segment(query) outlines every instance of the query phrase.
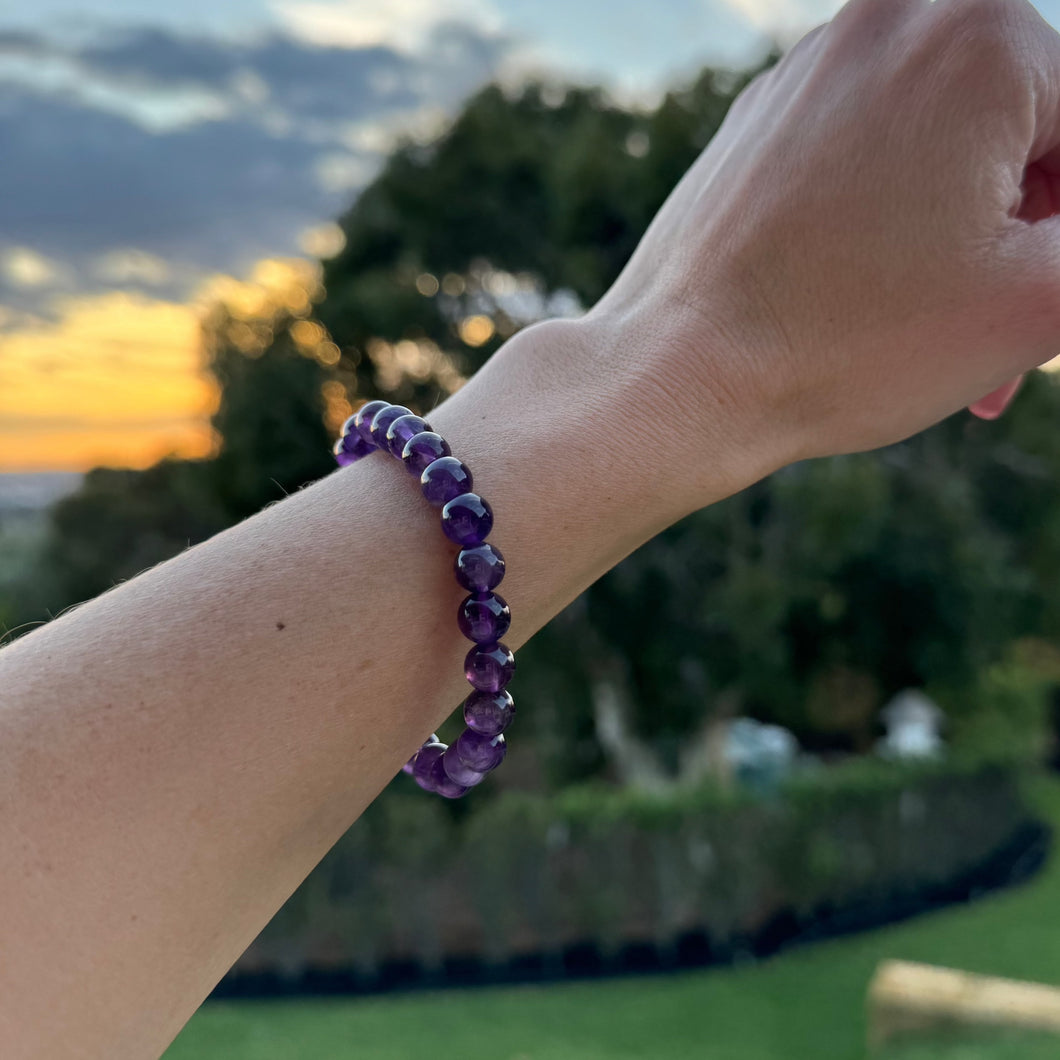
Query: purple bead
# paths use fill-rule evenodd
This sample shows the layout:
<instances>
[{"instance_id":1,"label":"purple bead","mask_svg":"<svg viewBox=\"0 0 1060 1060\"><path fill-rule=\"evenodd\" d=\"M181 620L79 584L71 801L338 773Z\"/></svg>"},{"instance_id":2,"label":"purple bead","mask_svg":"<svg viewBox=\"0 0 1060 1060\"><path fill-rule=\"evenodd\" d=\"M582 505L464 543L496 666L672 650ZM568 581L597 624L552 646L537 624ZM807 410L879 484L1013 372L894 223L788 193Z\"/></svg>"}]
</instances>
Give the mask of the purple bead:
<instances>
[{"instance_id":1,"label":"purple bead","mask_svg":"<svg viewBox=\"0 0 1060 1060\"><path fill-rule=\"evenodd\" d=\"M510 628L511 616L509 607L503 598L491 592L470 594L460 605L457 618L459 628L465 637L480 644L492 644L499 640Z\"/></svg>"},{"instance_id":2,"label":"purple bead","mask_svg":"<svg viewBox=\"0 0 1060 1060\"><path fill-rule=\"evenodd\" d=\"M449 501L444 505L441 515L442 529L448 538L463 547L481 544L492 530L494 518L491 506L477 494L468 492Z\"/></svg>"},{"instance_id":3,"label":"purple bead","mask_svg":"<svg viewBox=\"0 0 1060 1060\"><path fill-rule=\"evenodd\" d=\"M375 444L371 434L371 424L376 414L390 404L384 400L374 400L366 403L356 412L353 418L353 427L367 443Z\"/></svg>"},{"instance_id":4,"label":"purple bead","mask_svg":"<svg viewBox=\"0 0 1060 1060\"><path fill-rule=\"evenodd\" d=\"M458 783L449 777L444 765L444 754L432 760L430 770L429 779L432 785L431 790L446 798L454 799L463 796L468 790L468 785Z\"/></svg>"},{"instance_id":5,"label":"purple bead","mask_svg":"<svg viewBox=\"0 0 1060 1060\"><path fill-rule=\"evenodd\" d=\"M496 768L504 759L506 752L506 743L503 735L490 736L470 730L465 730L453 745L451 752L469 768L484 773Z\"/></svg>"},{"instance_id":6,"label":"purple bead","mask_svg":"<svg viewBox=\"0 0 1060 1060\"><path fill-rule=\"evenodd\" d=\"M390 405L376 413L371 423L370 433L373 443L385 452L389 452L387 441L387 432L394 421L403 416L412 415L411 409L398 405Z\"/></svg>"},{"instance_id":7,"label":"purple bead","mask_svg":"<svg viewBox=\"0 0 1060 1060\"><path fill-rule=\"evenodd\" d=\"M412 775L417 784L426 791L435 792L435 784L432 778L432 772L435 762L439 761L446 747L443 743L427 743L414 755Z\"/></svg>"},{"instance_id":8,"label":"purple bead","mask_svg":"<svg viewBox=\"0 0 1060 1060\"><path fill-rule=\"evenodd\" d=\"M464 549L457 555L454 566L457 580L463 587L473 592L482 592L490 590L500 584L505 572L505 562L502 554L492 544L485 543Z\"/></svg>"},{"instance_id":9,"label":"purple bead","mask_svg":"<svg viewBox=\"0 0 1060 1060\"><path fill-rule=\"evenodd\" d=\"M376 446L365 443L357 433L343 435L335 444L333 451L340 466L346 466L377 450Z\"/></svg>"},{"instance_id":10,"label":"purple bead","mask_svg":"<svg viewBox=\"0 0 1060 1060\"><path fill-rule=\"evenodd\" d=\"M515 659L511 651L504 645L499 643L492 645L476 645L465 657L465 675L470 684L478 690L496 693L500 691L510 682L515 670Z\"/></svg>"},{"instance_id":11,"label":"purple bead","mask_svg":"<svg viewBox=\"0 0 1060 1060\"><path fill-rule=\"evenodd\" d=\"M465 700L463 711L464 720L468 727L477 732L490 736L499 735L508 725L514 715L515 709L513 699L507 691L496 693L476 691Z\"/></svg>"},{"instance_id":12,"label":"purple bead","mask_svg":"<svg viewBox=\"0 0 1060 1060\"><path fill-rule=\"evenodd\" d=\"M357 433L356 426L356 412L345 420L340 430L340 436L344 436L350 433Z\"/></svg>"},{"instance_id":13,"label":"purple bead","mask_svg":"<svg viewBox=\"0 0 1060 1060\"><path fill-rule=\"evenodd\" d=\"M454 752L454 748L450 747L443 755L442 760L443 768L451 781L466 788L474 786L481 782L485 776L485 772L472 769L459 759Z\"/></svg>"},{"instance_id":14,"label":"purple bead","mask_svg":"<svg viewBox=\"0 0 1060 1060\"><path fill-rule=\"evenodd\" d=\"M439 507L472 489L472 478L470 470L459 460L451 456L446 456L435 460L425 468L421 476L421 486L424 496L431 504Z\"/></svg>"},{"instance_id":15,"label":"purple bead","mask_svg":"<svg viewBox=\"0 0 1060 1060\"><path fill-rule=\"evenodd\" d=\"M391 454L401 459L405 445L417 434L430 430L429 425L419 416L409 414L401 416L392 422L386 433L386 443Z\"/></svg>"},{"instance_id":16,"label":"purple bead","mask_svg":"<svg viewBox=\"0 0 1060 1060\"><path fill-rule=\"evenodd\" d=\"M340 438L334 445L332 451L339 466L346 466L353 463L357 458L345 452L343 445L344 439Z\"/></svg>"},{"instance_id":17,"label":"purple bead","mask_svg":"<svg viewBox=\"0 0 1060 1060\"><path fill-rule=\"evenodd\" d=\"M417 475L421 475L428 465L441 457L451 455L451 450L447 442L439 434L429 431L425 431L410 439L406 445L401 455L402 460L408 470Z\"/></svg>"}]
</instances>

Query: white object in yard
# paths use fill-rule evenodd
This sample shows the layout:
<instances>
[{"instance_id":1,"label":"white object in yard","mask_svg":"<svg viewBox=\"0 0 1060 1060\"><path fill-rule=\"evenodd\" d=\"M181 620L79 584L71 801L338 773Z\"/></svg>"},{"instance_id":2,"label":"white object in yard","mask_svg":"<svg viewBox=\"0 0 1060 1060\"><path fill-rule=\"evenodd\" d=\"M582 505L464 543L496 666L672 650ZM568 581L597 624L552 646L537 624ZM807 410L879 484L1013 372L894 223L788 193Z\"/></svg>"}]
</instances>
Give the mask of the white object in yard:
<instances>
[{"instance_id":1,"label":"white object in yard","mask_svg":"<svg viewBox=\"0 0 1060 1060\"><path fill-rule=\"evenodd\" d=\"M942 753L943 747L941 728L945 717L943 712L926 694L914 689L908 689L897 694L880 712L887 734L877 745L878 752L886 757L901 759L935 757Z\"/></svg>"},{"instance_id":2,"label":"white object in yard","mask_svg":"<svg viewBox=\"0 0 1060 1060\"><path fill-rule=\"evenodd\" d=\"M791 772L798 754L798 744L794 735L788 730L778 726L761 723L751 718L742 717L731 720L727 727L724 749L725 757L738 779L753 786L770 787Z\"/></svg>"}]
</instances>

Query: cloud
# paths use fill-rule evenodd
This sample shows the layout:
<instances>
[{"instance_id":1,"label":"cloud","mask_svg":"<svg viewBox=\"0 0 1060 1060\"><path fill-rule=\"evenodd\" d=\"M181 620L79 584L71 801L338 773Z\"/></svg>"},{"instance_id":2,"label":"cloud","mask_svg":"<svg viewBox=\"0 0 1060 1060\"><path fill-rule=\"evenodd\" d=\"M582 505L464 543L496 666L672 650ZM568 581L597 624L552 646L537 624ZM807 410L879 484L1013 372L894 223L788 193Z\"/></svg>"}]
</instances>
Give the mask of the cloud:
<instances>
[{"instance_id":1,"label":"cloud","mask_svg":"<svg viewBox=\"0 0 1060 1060\"><path fill-rule=\"evenodd\" d=\"M163 259L135 248L127 247L108 251L96 258L92 266L93 274L105 283L120 286L140 285L159 286L166 284L172 278L172 269Z\"/></svg>"},{"instance_id":2,"label":"cloud","mask_svg":"<svg viewBox=\"0 0 1060 1060\"><path fill-rule=\"evenodd\" d=\"M240 272L257 258L298 252L300 233L339 213L377 170L391 133L416 124L421 114L449 108L491 76L507 45L470 28L447 25L433 27L425 55L410 55L382 45L357 48L326 46L275 33L252 40L209 39L157 28L139 28L85 43L58 42L29 32L0 34L0 141L4 146L0 192L0 304L37 313L45 309L48 284L61 275L84 291L119 283L174 296L186 293L205 272Z\"/></svg>"},{"instance_id":3,"label":"cloud","mask_svg":"<svg viewBox=\"0 0 1060 1060\"><path fill-rule=\"evenodd\" d=\"M276 138L253 123L234 119L201 123L165 134L155 134L130 121L72 101L9 91L0 113L0 140L4 145L4 165L0 169L0 230L13 245L32 249L37 255L79 265L112 251L129 247L172 262L176 268L237 269L256 258L293 249L299 231L337 210L343 200L319 186L315 170L317 153L298 137Z\"/></svg>"},{"instance_id":4,"label":"cloud","mask_svg":"<svg viewBox=\"0 0 1060 1060\"><path fill-rule=\"evenodd\" d=\"M63 54L90 76L133 91L207 92L225 98L233 108L245 107L249 119L267 105L317 129L328 121L357 119L418 105L429 91L430 97L451 104L493 73L509 42L450 21L428 27L421 51L410 55L389 45L369 44L358 46L303 40L277 33L249 42L182 36L156 28L140 28Z\"/></svg>"},{"instance_id":5,"label":"cloud","mask_svg":"<svg viewBox=\"0 0 1060 1060\"><path fill-rule=\"evenodd\" d=\"M14 246L0 252L0 272L10 284L17 288L38 288L51 286L60 278L60 268L32 248L21 246Z\"/></svg>"},{"instance_id":6,"label":"cloud","mask_svg":"<svg viewBox=\"0 0 1060 1060\"><path fill-rule=\"evenodd\" d=\"M16 30L0 30L0 55L37 56L50 50L48 44L41 35L35 32Z\"/></svg>"},{"instance_id":7,"label":"cloud","mask_svg":"<svg viewBox=\"0 0 1060 1060\"><path fill-rule=\"evenodd\" d=\"M274 0L270 7L297 37L318 44L336 44L358 48L381 44L407 51L421 51L441 23L462 23L473 26L479 34L497 34L502 24L500 13L488 0L449 0L443 5L434 0L390 0L385 5L373 0Z\"/></svg>"}]
</instances>

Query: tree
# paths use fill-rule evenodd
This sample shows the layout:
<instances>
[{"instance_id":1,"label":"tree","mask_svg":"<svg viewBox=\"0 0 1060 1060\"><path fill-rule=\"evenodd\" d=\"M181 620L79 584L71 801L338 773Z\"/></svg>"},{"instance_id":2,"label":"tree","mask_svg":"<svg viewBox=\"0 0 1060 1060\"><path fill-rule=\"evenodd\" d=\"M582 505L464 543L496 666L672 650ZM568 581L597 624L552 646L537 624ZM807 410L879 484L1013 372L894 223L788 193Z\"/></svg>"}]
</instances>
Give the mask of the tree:
<instances>
[{"instance_id":1,"label":"tree","mask_svg":"<svg viewBox=\"0 0 1060 1060\"><path fill-rule=\"evenodd\" d=\"M53 508L40 556L26 578L12 590L12 626L40 621L93 596L233 524L334 469L330 448L337 419L350 411L342 399L327 404L338 352L319 325L307 319L320 289L315 270L304 262L265 262L250 283L225 282L202 320L208 368L218 387L218 408L211 421L217 436L217 453L207 460L165 460L143 471L98 468L88 473L80 489Z\"/></svg>"},{"instance_id":2,"label":"tree","mask_svg":"<svg viewBox=\"0 0 1060 1060\"><path fill-rule=\"evenodd\" d=\"M1055 490L1042 486L1041 430L1023 426L1026 413L997 425L974 424L962 417L882 454L854 456L792 468L669 530L595 585L526 650L519 685L540 702L535 736L558 778L597 773L618 747L603 731L617 726L652 749L662 767L675 770L704 717L744 712L791 726L811 747L865 749L874 738L877 712L888 696L908 685L930 687L955 711L973 698L977 678L1018 636L1057 626L1060 614L1034 584L1034 571L1060 573L1060 535L1028 529L1025 519L1051 529L1057 510ZM600 91L532 85L512 95L493 85L474 97L446 133L430 144L405 143L341 220L347 246L324 265L327 294L317 311L355 371L357 397L385 396L427 409L440 394L435 380L392 371L394 344L437 349L464 372L474 368L522 322L510 309L513 281L535 293L540 313L565 291L574 306L590 304L610 285L666 195L716 130L733 98L751 76L706 70L689 89L669 93L651 113L612 106ZM1034 379L1020 402L1038 424L1057 412L1056 388ZM464 322L483 315L489 326L468 338Z\"/></svg>"},{"instance_id":3,"label":"tree","mask_svg":"<svg viewBox=\"0 0 1060 1060\"><path fill-rule=\"evenodd\" d=\"M553 784L588 776L655 778L687 768L706 721L744 714L788 725L813 749L865 750L875 737L878 709L892 693L911 685L931 690L957 721L1029 684L1012 670L1022 639L1059 636L1060 477L1060 392L1050 376L1030 378L1014 414L988 425L961 414L914 439L883 451L797 465L673 526L589 589L526 648L516 683L521 731ZM93 594L262 507L332 468L328 441L358 401L378 395L426 411L529 319L589 304L611 283L668 191L719 126L732 99L750 76L707 70L687 89L671 92L649 113L616 107L599 90L533 85L513 94L492 85L471 99L448 131L431 144L401 144L376 180L341 218L346 248L323 264L324 290L312 269L266 263L251 284L222 284L204 321L204 341L218 389L217 453L207 462L164 462L146 473L94 471L81 492L56 509L44 563L27 583L51 611Z\"/></svg>"}]
</instances>

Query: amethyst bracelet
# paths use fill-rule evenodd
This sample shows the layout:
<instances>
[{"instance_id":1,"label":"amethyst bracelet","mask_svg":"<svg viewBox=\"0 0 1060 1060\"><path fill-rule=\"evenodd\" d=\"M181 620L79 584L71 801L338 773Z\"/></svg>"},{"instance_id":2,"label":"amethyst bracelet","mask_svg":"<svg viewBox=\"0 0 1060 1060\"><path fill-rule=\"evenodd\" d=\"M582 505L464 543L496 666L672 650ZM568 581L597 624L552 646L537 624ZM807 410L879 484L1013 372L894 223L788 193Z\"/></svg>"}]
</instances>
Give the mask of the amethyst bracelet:
<instances>
[{"instance_id":1,"label":"amethyst bracelet","mask_svg":"<svg viewBox=\"0 0 1060 1060\"><path fill-rule=\"evenodd\" d=\"M343 467L378 450L400 460L409 472L418 476L425 499L441 511L442 530L460 548L454 566L457 581L470 592L458 609L457 620L461 633L474 643L465 660L465 675L474 690L462 705L467 728L450 747L432 735L403 767L423 789L451 798L461 797L501 763L506 755L504 731L514 714L514 703L506 688L515 670L514 654L500 640L510 627L510 610L504 599L493 591L504 577L505 562L500 552L485 540L493 528L493 514L489 504L474 492L471 471L451 453L449 444L427 422L404 407L376 399L365 404L343 424L342 435L332 450Z\"/></svg>"}]
</instances>

